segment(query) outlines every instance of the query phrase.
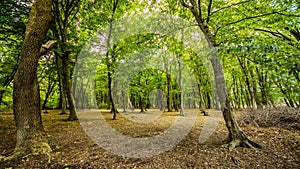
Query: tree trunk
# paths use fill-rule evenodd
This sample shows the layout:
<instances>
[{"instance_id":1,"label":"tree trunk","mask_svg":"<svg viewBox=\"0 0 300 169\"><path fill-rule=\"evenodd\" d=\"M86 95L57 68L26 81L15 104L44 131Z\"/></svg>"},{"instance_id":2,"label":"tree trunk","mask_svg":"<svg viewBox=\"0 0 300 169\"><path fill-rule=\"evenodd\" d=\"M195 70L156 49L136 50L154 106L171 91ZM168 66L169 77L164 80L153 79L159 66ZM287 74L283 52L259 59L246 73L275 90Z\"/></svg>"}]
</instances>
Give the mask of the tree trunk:
<instances>
[{"instance_id":1,"label":"tree trunk","mask_svg":"<svg viewBox=\"0 0 300 169\"><path fill-rule=\"evenodd\" d=\"M42 106L42 110L46 109L46 105L49 98L50 97L55 86L55 82L51 82L50 83L51 79L49 76L49 81L50 85L49 83L48 85L45 98Z\"/></svg>"},{"instance_id":2,"label":"tree trunk","mask_svg":"<svg viewBox=\"0 0 300 169\"><path fill-rule=\"evenodd\" d=\"M76 108L73 96L72 87L70 71L69 66L69 55L66 51L65 53L63 53L61 58L62 58L63 82L64 90L66 94L68 101L70 113L69 114L68 120L71 121L78 120L76 113Z\"/></svg>"},{"instance_id":3,"label":"tree trunk","mask_svg":"<svg viewBox=\"0 0 300 169\"><path fill-rule=\"evenodd\" d=\"M115 106L112 95L112 73L109 71L108 71L108 95L110 100L109 101L111 104L111 109L110 113L113 113L113 117L112 120L116 120L116 115L118 112L116 108L115 107ZM109 63L107 66L108 70L110 70L111 70L110 65L109 67Z\"/></svg>"},{"instance_id":4,"label":"tree trunk","mask_svg":"<svg viewBox=\"0 0 300 169\"><path fill-rule=\"evenodd\" d=\"M29 21L26 28L24 44L23 45L21 55L19 62L19 66L15 75L13 83L14 84L13 97L14 105L13 109L17 132L17 139L16 146L13 157L24 156L31 153L36 154L45 154L50 155L51 149L48 143L48 139L46 136L42 123L40 107L40 99L39 88L37 78L37 68L40 55L40 50L44 39L49 28L52 17L51 9L52 5L52 0L36 0L33 4L29 17Z\"/></svg>"},{"instance_id":5,"label":"tree trunk","mask_svg":"<svg viewBox=\"0 0 300 169\"><path fill-rule=\"evenodd\" d=\"M171 77L168 71L167 72L167 102L168 112L172 112L172 105L171 90Z\"/></svg>"},{"instance_id":6,"label":"tree trunk","mask_svg":"<svg viewBox=\"0 0 300 169\"><path fill-rule=\"evenodd\" d=\"M259 109L263 108L262 107L260 100L257 93L257 85L254 74L253 70L250 70L250 74L252 79L252 84L254 97L256 104Z\"/></svg>"},{"instance_id":7,"label":"tree trunk","mask_svg":"<svg viewBox=\"0 0 300 169\"><path fill-rule=\"evenodd\" d=\"M265 78L266 80L265 76L267 75L263 75L263 72L259 70L261 69L258 68L258 66L256 66L256 70L258 77L259 83L257 84L259 84L262 96L262 106L267 106L268 99L267 95L266 86L267 81L266 83Z\"/></svg>"},{"instance_id":8,"label":"tree trunk","mask_svg":"<svg viewBox=\"0 0 300 169\"><path fill-rule=\"evenodd\" d=\"M206 111L206 106L203 95L200 82L198 82L198 88L200 99L200 110L202 114L203 112L204 116L208 116L208 113Z\"/></svg>"},{"instance_id":9,"label":"tree trunk","mask_svg":"<svg viewBox=\"0 0 300 169\"><path fill-rule=\"evenodd\" d=\"M234 107L239 109L240 107L240 99L241 95L240 97L237 86L237 80L235 76L234 77L234 72L232 72L233 84L233 89L232 89L235 101L235 106Z\"/></svg>"},{"instance_id":10,"label":"tree trunk","mask_svg":"<svg viewBox=\"0 0 300 169\"><path fill-rule=\"evenodd\" d=\"M144 109L145 111L144 106L144 102L142 96L140 96L140 101L139 99L140 104L139 102L140 106L140 111L141 109L140 113L145 113Z\"/></svg>"},{"instance_id":11,"label":"tree trunk","mask_svg":"<svg viewBox=\"0 0 300 169\"><path fill-rule=\"evenodd\" d=\"M241 67L243 73L245 77L245 80L248 90L250 96L251 104L253 110L256 109L256 105L254 95L253 88L250 82L250 80L248 75L248 71L246 67L246 63L244 61L243 63L240 57L237 57L239 63Z\"/></svg>"},{"instance_id":12,"label":"tree trunk","mask_svg":"<svg viewBox=\"0 0 300 169\"><path fill-rule=\"evenodd\" d=\"M206 93L207 99L207 108L210 109L211 109L212 105L211 106L212 102L211 104L211 98L209 92Z\"/></svg>"},{"instance_id":13,"label":"tree trunk","mask_svg":"<svg viewBox=\"0 0 300 169\"><path fill-rule=\"evenodd\" d=\"M221 109L223 113L224 121L225 119L227 130L228 128L229 133L228 137L225 142L230 144L229 145L228 147L230 151L231 150L236 146L238 145L243 146L254 148L261 148L261 146L255 143L249 139L246 135L240 128L234 117L231 109L231 105L229 97L226 91L226 86L223 68L219 59L217 56L217 53L213 53L212 56L211 61L213 66L215 77L217 92L218 97L221 104Z\"/></svg>"},{"instance_id":14,"label":"tree trunk","mask_svg":"<svg viewBox=\"0 0 300 169\"><path fill-rule=\"evenodd\" d=\"M228 147L230 151L231 150L237 146L239 145L240 146L254 148L260 148L262 147L258 144L250 140L238 125L238 124L235 119L230 108L230 100L228 96L226 96L226 101L225 106L223 112L223 116L226 123L226 126L229 132L228 138L223 142L230 144L229 145Z\"/></svg>"},{"instance_id":15,"label":"tree trunk","mask_svg":"<svg viewBox=\"0 0 300 169\"><path fill-rule=\"evenodd\" d=\"M182 76L181 62L182 58L180 54L178 63L179 69L179 80L180 96L180 116L185 116L184 107L184 100L183 91ZM182 37L183 35L183 29L182 31Z\"/></svg>"},{"instance_id":16,"label":"tree trunk","mask_svg":"<svg viewBox=\"0 0 300 169\"><path fill-rule=\"evenodd\" d=\"M5 89L0 89L0 106L1 106L3 98L4 90Z\"/></svg>"},{"instance_id":17,"label":"tree trunk","mask_svg":"<svg viewBox=\"0 0 300 169\"><path fill-rule=\"evenodd\" d=\"M255 147L259 148L261 146L248 139L244 133L239 127L235 119L234 119L232 111L230 107L230 100L227 94L224 74L223 67L220 60L218 56L218 51L213 48L217 46L216 40L214 35L209 28L205 23L202 17L202 14L198 12L202 10L197 7L201 7L201 4L197 5L194 1L190 1L193 6L192 7L188 5L182 0L182 4L190 10L194 16L197 22L199 28L203 33L206 39L211 50L211 62L213 67L217 91L217 95L221 105L221 109L223 113L223 116L225 120L227 128L229 132L227 143L229 143L229 148L230 150L237 145L245 145L249 147Z\"/></svg>"},{"instance_id":18,"label":"tree trunk","mask_svg":"<svg viewBox=\"0 0 300 169\"><path fill-rule=\"evenodd\" d=\"M59 58L59 54L55 52L56 64L58 76L59 82L59 86L60 98L59 107L61 110L60 116L61 115L67 114L66 113L66 102L64 89L63 85L63 81L62 70L61 70L62 68L61 59Z\"/></svg>"}]
</instances>

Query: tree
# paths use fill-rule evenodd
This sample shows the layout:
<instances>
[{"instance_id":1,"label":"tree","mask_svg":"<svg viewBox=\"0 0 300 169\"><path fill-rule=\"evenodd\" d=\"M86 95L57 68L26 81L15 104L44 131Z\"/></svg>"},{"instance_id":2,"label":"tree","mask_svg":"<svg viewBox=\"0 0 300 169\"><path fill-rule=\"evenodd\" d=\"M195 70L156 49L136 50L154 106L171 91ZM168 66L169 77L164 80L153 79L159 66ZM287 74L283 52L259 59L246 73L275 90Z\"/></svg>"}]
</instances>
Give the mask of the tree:
<instances>
[{"instance_id":1,"label":"tree","mask_svg":"<svg viewBox=\"0 0 300 169\"><path fill-rule=\"evenodd\" d=\"M32 6L29 17L29 21L26 27L25 38L22 49L18 68L13 80L14 88L13 94L14 108L13 106L15 120L17 131L17 141L13 157L26 155L31 153L36 154L49 154L51 151L51 147L49 146L47 137L46 137L41 118L40 103L39 87L37 79L37 68L40 55L40 51L41 47L49 28L52 18L51 8L52 6L52 0L36 0Z\"/></svg>"},{"instance_id":2,"label":"tree","mask_svg":"<svg viewBox=\"0 0 300 169\"><path fill-rule=\"evenodd\" d=\"M68 41L70 39L68 35L70 31L68 31L69 27L76 15L79 10L79 6L80 0L73 1L71 0L63 1L59 0L55 0L53 4L54 20L55 24L52 27L52 32L55 37L59 42L58 49L55 53L57 60L58 71L61 97L63 113L64 113L65 103L66 105L65 96L66 96L69 105L70 113L68 119L69 121L77 120L75 101L73 95L72 89L71 74L70 68L71 66L70 60L71 51L71 47Z\"/></svg>"},{"instance_id":3,"label":"tree","mask_svg":"<svg viewBox=\"0 0 300 169\"><path fill-rule=\"evenodd\" d=\"M227 137L226 141L229 145L230 150L234 148L234 147L238 145L256 148L260 148L261 146L254 142L250 140L238 125L233 115L231 108L231 103L228 95L226 90L226 86L224 72L220 59L218 56L218 51L214 50L212 53L211 62L213 67L216 85L218 98L221 103L221 108L225 122L226 122L226 126L229 132L228 139ZM210 47L213 48L217 47L219 45L216 40L216 33L217 32L213 33L210 27L209 22L211 18L212 12L212 8L213 0L209 0L207 8L205 5L206 11L206 18L204 18L204 5L199 1L190 0L188 4L183 0L181 0L182 5L190 11L193 15L196 21L199 28L203 33ZM238 4L229 5L229 6L225 8L230 8L230 6L234 6Z\"/></svg>"}]
</instances>

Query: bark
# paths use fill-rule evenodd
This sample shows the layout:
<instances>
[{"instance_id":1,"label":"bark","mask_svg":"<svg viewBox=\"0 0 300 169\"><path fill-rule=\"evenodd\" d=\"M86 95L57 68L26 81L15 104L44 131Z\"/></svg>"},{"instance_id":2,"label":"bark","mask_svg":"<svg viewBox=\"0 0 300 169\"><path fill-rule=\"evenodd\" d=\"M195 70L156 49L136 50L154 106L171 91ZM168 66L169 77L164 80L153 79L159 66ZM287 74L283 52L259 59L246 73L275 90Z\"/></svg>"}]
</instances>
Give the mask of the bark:
<instances>
[{"instance_id":1,"label":"bark","mask_svg":"<svg viewBox=\"0 0 300 169\"><path fill-rule=\"evenodd\" d=\"M3 98L4 90L0 90L0 106L1 106Z\"/></svg>"},{"instance_id":2,"label":"bark","mask_svg":"<svg viewBox=\"0 0 300 169\"><path fill-rule=\"evenodd\" d=\"M64 90L66 94L69 106L69 109L70 111L68 119L69 121L78 120L76 113L76 109L75 102L73 96L72 87L70 71L69 66L69 54L67 53L63 53L61 59L62 57L62 66L63 74L62 72L63 78L63 83Z\"/></svg>"},{"instance_id":3,"label":"bark","mask_svg":"<svg viewBox=\"0 0 300 169\"><path fill-rule=\"evenodd\" d=\"M182 76L181 61L181 56L179 56L178 67L179 65L179 80L180 96L180 116L185 116L184 107L184 100L183 91ZM183 36L183 31L182 34Z\"/></svg>"},{"instance_id":4,"label":"bark","mask_svg":"<svg viewBox=\"0 0 300 169\"><path fill-rule=\"evenodd\" d=\"M256 79L255 79L253 70L250 70L250 74L252 78L252 83L253 93L256 104L258 108L262 108L262 106L259 98L257 92L257 86Z\"/></svg>"},{"instance_id":5,"label":"bark","mask_svg":"<svg viewBox=\"0 0 300 169\"><path fill-rule=\"evenodd\" d=\"M172 112L172 104L171 89L171 77L169 73L168 72L167 70L167 102L168 112Z\"/></svg>"},{"instance_id":6,"label":"bark","mask_svg":"<svg viewBox=\"0 0 300 169\"><path fill-rule=\"evenodd\" d=\"M256 70L258 77L259 84L262 96L262 105L265 106L267 105L268 101L267 93L266 84L267 83L266 80L266 78L267 80L266 75L264 75L262 71L258 68L258 67L257 65Z\"/></svg>"},{"instance_id":7,"label":"bark","mask_svg":"<svg viewBox=\"0 0 300 169\"><path fill-rule=\"evenodd\" d=\"M200 82L198 82L198 88L200 99L200 110L202 114L203 112L204 116L208 116L208 113L206 111L206 106L203 95Z\"/></svg>"},{"instance_id":8,"label":"bark","mask_svg":"<svg viewBox=\"0 0 300 169\"><path fill-rule=\"evenodd\" d=\"M116 120L116 115L118 112L115 106L112 95L112 73L109 71L108 72L108 93L109 91L108 95L110 100L109 101L111 104L111 109L110 113L113 113L113 117L112 120ZM109 63L107 64L108 70L111 70L110 65L109 67Z\"/></svg>"},{"instance_id":9,"label":"bark","mask_svg":"<svg viewBox=\"0 0 300 169\"><path fill-rule=\"evenodd\" d=\"M40 50L44 39L49 28L52 17L51 8L52 4L52 0L36 0L33 4L29 17L29 21L26 27L25 38L21 53L21 55L18 68L13 81L14 86L13 95L14 107L13 107L17 133L17 138L16 145L13 157L24 156L28 154L45 154L50 155L51 151L42 123L40 107L40 99L39 88L37 78L37 68L40 55Z\"/></svg>"},{"instance_id":10,"label":"bark","mask_svg":"<svg viewBox=\"0 0 300 169\"><path fill-rule=\"evenodd\" d=\"M241 95L240 97L238 89L237 85L238 86L237 84L237 80L235 76L234 77L234 72L232 72L233 84L233 88L232 90L234 95L235 101L235 108L236 108L240 109L240 99Z\"/></svg>"},{"instance_id":11,"label":"bark","mask_svg":"<svg viewBox=\"0 0 300 169\"><path fill-rule=\"evenodd\" d=\"M211 101L211 97L209 93L209 92L206 93L207 99L207 108L210 109L211 109L212 106L211 103L212 105Z\"/></svg>"},{"instance_id":12,"label":"bark","mask_svg":"<svg viewBox=\"0 0 300 169\"><path fill-rule=\"evenodd\" d=\"M67 104L66 102L64 89L63 84L63 79L62 72L61 59L60 61L58 53L55 53L56 60L57 74L58 72L59 86L60 98L59 107L61 110L60 116L61 115L67 114L66 113L66 104Z\"/></svg>"},{"instance_id":13,"label":"bark","mask_svg":"<svg viewBox=\"0 0 300 169\"><path fill-rule=\"evenodd\" d=\"M55 82L51 82L51 80L49 77L49 83L51 84L48 84L46 95L42 106L42 110L46 109L46 105L50 96L51 96L53 90L55 86Z\"/></svg>"},{"instance_id":14,"label":"bark","mask_svg":"<svg viewBox=\"0 0 300 169\"><path fill-rule=\"evenodd\" d=\"M142 96L140 96L139 105L140 103L140 111L141 109L140 113L145 113L144 102L144 98L143 100Z\"/></svg>"}]
</instances>

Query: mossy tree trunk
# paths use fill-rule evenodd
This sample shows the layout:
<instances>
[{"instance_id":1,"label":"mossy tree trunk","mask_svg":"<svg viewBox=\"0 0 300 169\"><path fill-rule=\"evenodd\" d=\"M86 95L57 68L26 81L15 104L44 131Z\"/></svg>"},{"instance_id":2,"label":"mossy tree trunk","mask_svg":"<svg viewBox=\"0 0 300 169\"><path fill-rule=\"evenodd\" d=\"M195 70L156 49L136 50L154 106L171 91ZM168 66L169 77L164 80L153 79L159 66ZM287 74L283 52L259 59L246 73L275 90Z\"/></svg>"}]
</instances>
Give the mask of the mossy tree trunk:
<instances>
[{"instance_id":1,"label":"mossy tree trunk","mask_svg":"<svg viewBox=\"0 0 300 169\"><path fill-rule=\"evenodd\" d=\"M33 3L29 17L29 21L26 28L24 43L22 49L18 68L13 81L14 86L13 95L14 107L13 107L17 133L17 138L15 150L13 156L24 156L28 154L49 154L51 150L42 124L40 106L40 100L39 87L37 77L37 70L41 47L49 28L52 17L51 8L52 4L52 0L37 0Z\"/></svg>"}]
</instances>

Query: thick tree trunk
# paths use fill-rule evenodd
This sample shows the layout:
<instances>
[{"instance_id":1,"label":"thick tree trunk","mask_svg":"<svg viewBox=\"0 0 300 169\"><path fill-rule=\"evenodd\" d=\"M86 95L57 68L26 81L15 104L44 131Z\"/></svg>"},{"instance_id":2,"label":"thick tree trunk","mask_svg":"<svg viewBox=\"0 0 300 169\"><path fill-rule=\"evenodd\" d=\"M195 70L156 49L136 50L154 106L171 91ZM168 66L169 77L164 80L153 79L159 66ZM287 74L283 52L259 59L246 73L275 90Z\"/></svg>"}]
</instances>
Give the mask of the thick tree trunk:
<instances>
[{"instance_id":1,"label":"thick tree trunk","mask_svg":"<svg viewBox=\"0 0 300 169\"><path fill-rule=\"evenodd\" d=\"M260 148L262 147L258 144L250 140L238 125L234 117L230 108L230 100L228 96L226 96L226 101L225 106L223 112L223 116L226 123L226 126L229 132L228 138L223 142L230 144L229 145L228 147L230 151L231 150L237 146L240 146L252 148Z\"/></svg>"},{"instance_id":2,"label":"thick tree trunk","mask_svg":"<svg viewBox=\"0 0 300 169\"><path fill-rule=\"evenodd\" d=\"M33 4L29 17L29 21L26 28L25 38L19 62L19 66L14 78L14 88L13 92L14 110L14 115L17 132L17 139L16 146L13 157L26 155L31 153L38 154L49 154L51 151L42 123L41 117L39 88L37 78L37 69L42 43L48 31L52 17L51 8L52 4L52 0L36 0Z\"/></svg>"}]
</instances>

